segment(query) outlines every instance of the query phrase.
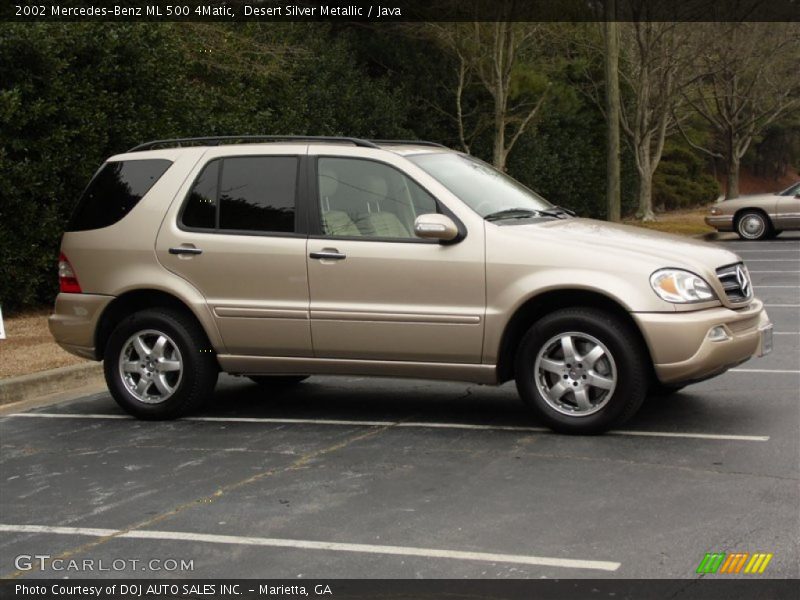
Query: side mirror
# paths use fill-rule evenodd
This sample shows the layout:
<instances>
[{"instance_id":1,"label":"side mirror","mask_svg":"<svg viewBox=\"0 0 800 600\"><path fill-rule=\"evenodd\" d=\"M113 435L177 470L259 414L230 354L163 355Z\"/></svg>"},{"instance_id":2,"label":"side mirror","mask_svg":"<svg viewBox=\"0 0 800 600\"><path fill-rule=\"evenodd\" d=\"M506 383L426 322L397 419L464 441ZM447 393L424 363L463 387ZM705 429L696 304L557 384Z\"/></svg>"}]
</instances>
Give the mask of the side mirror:
<instances>
[{"instance_id":1,"label":"side mirror","mask_svg":"<svg viewBox=\"0 0 800 600\"><path fill-rule=\"evenodd\" d=\"M414 232L417 237L428 239L434 239L442 241L453 241L459 234L458 228L452 219L444 214L431 214L424 214L417 217L414 223Z\"/></svg>"}]
</instances>

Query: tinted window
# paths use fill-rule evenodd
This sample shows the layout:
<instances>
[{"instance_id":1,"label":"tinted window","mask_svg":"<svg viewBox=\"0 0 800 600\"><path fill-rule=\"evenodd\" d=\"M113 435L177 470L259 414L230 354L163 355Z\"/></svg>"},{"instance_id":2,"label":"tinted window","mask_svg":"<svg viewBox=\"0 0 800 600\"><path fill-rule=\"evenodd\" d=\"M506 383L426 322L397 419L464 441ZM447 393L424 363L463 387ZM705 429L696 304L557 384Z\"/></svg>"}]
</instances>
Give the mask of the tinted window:
<instances>
[{"instance_id":1,"label":"tinted window","mask_svg":"<svg viewBox=\"0 0 800 600\"><path fill-rule=\"evenodd\" d=\"M413 222L421 214L438 212L434 198L415 182L393 167L374 161L343 158L320 158L318 164L318 182L320 211L323 233L331 236L389 238L414 238Z\"/></svg>"},{"instance_id":2,"label":"tinted window","mask_svg":"<svg viewBox=\"0 0 800 600\"><path fill-rule=\"evenodd\" d=\"M294 232L295 212L295 196L298 162L296 157L268 157L261 156L229 158L223 160L220 177L219 208L219 229L273 232Z\"/></svg>"},{"instance_id":3,"label":"tinted window","mask_svg":"<svg viewBox=\"0 0 800 600\"><path fill-rule=\"evenodd\" d=\"M71 218L67 231L80 231L107 227L119 221L126 216L172 164L170 160L158 159L148 159L111 162L106 163L94 177L82 196Z\"/></svg>"},{"instance_id":4,"label":"tinted window","mask_svg":"<svg viewBox=\"0 0 800 600\"><path fill-rule=\"evenodd\" d=\"M216 218L218 175L221 161L215 160L206 165L194 185L185 206L182 217L182 223L188 227L197 228L214 229L216 225Z\"/></svg>"}]
</instances>

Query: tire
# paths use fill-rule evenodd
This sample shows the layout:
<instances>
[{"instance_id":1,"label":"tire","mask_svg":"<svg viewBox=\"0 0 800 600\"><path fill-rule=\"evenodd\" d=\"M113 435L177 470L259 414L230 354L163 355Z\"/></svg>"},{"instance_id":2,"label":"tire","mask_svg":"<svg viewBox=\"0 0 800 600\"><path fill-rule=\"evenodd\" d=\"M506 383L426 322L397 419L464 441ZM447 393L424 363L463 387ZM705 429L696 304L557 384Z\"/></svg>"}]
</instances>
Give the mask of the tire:
<instances>
[{"instance_id":1,"label":"tire","mask_svg":"<svg viewBox=\"0 0 800 600\"><path fill-rule=\"evenodd\" d=\"M122 320L109 337L104 354L104 371L107 384L112 395L121 408L137 418L148 420L161 420L178 418L198 409L210 395L215 386L219 371L217 361L204 332L192 318L181 312L165 308L142 310Z\"/></svg>"},{"instance_id":2,"label":"tire","mask_svg":"<svg viewBox=\"0 0 800 600\"><path fill-rule=\"evenodd\" d=\"M685 385L666 385L659 382L655 382L651 384L649 391L649 396L656 397L666 397L679 392L687 386Z\"/></svg>"},{"instance_id":3,"label":"tire","mask_svg":"<svg viewBox=\"0 0 800 600\"><path fill-rule=\"evenodd\" d=\"M736 231L739 237L744 240L751 241L763 240L771 235L773 230L770 220L764 213L756 210L748 210L740 215L737 219L736 224Z\"/></svg>"},{"instance_id":4,"label":"tire","mask_svg":"<svg viewBox=\"0 0 800 600\"><path fill-rule=\"evenodd\" d=\"M307 379L310 376L248 376L249 379L260 386L277 388L284 387L288 387L296 385Z\"/></svg>"},{"instance_id":5,"label":"tire","mask_svg":"<svg viewBox=\"0 0 800 600\"><path fill-rule=\"evenodd\" d=\"M535 323L522 339L515 360L516 383L520 396L550 428L558 432L572 434L598 434L623 423L639 409L646 395L650 373L646 350L635 327L611 313L593 308L567 308L551 313ZM565 354L564 338L571 340L572 360ZM549 389L550 393L546 399L544 391Z\"/></svg>"}]
</instances>

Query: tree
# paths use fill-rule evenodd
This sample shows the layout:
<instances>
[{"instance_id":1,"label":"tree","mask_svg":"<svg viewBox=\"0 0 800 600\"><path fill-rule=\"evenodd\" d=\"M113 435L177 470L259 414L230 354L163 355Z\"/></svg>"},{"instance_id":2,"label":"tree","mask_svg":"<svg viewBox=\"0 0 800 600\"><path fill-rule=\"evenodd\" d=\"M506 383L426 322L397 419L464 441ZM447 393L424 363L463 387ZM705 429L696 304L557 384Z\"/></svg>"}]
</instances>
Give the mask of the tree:
<instances>
[{"instance_id":1,"label":"tree","mask_svg":"<svg viewBox=\"0 0 800 600\"><path fill-rule=\"evenodd\" d=\"M620 124L632 148L639 180L637 217L648 222L654 219L652 196L654 174L660 162L667 136L676 128L682 91L689 80L691 71L687 61L687 29L678 23L668 22L635 21L622 24L623 67L620 71L627 92L620 108Z\"/></svg>"},{"instance_id":2,"label":"tree","mask_svg":"<svg viewBox=\"0 0 800 600\"><path fill-rule=\"evenodd\" d=\"M784 115L800 108L800 26L796 23L710 23L696 26L693 45L700 74L683 96L696 113L710 128L713 135L710 143L704 144L682 130L686 139L694 148L723 161L726 167L726 198L734 198L739 196L739 175L741 160L754 140L771 124Z\"/></svg>"},{"instance_id":3,"label":"tree","mask_svg":"<svg viewBox=\"0 0 800 600\"><path fill-rule=\"evenodd\" d=\"M495 22L450 23L431 23L424 26L436 41L456 59L456 81L453 91L455 102L455 118L458 128L460 144L469 153L472 140L488 128L492 131L492 159L495 167L504 171L511 150L539 113L547 97L549 83L541 68L543 53L540 44L544 35L543 24L509 22L499 20ZM479 110L468 112L463 108L466 91L474 84L479 86L491 97L492 109L488 115Z\"/></svg>"},{"instance_id":4,"label":"tree","mask_svg":"<svg viewBox=\"0 0 800 600\"><path fill-rule=\"evenodd\" d=\"M619 222L621 217L620 203L620 181L621 177L620 156L620 104L619 73L619 51L618 26L615 20L615 7L614 0L606 0L605 7L605 63L605 90L607 125L606 165L606 189L607 217L609 221Z\"/></svg>"}]
</instances>

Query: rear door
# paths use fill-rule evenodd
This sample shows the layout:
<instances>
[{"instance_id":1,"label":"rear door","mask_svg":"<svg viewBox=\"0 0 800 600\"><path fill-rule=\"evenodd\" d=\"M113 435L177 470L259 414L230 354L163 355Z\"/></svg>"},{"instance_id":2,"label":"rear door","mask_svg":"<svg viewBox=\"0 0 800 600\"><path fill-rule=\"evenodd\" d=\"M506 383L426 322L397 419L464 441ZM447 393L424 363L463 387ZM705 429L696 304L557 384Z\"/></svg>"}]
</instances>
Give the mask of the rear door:
<instances>
[{"instance_id":1,"label":"rear door","mask_svg":"<svg viewBox=\"0 0 800 600\"><path fill-rule=\"evenodd\" d=\"M157 238L157 255L162 264L191 283L205 296L229 354L272 356L311 356L305 225L300 206L307 179L304 174L306 146L275 149L259 147L257 155L235 147L219 149L213 158L203 160L182 191L182 200L174 205Z\"/></svg>"}]
</instances>

